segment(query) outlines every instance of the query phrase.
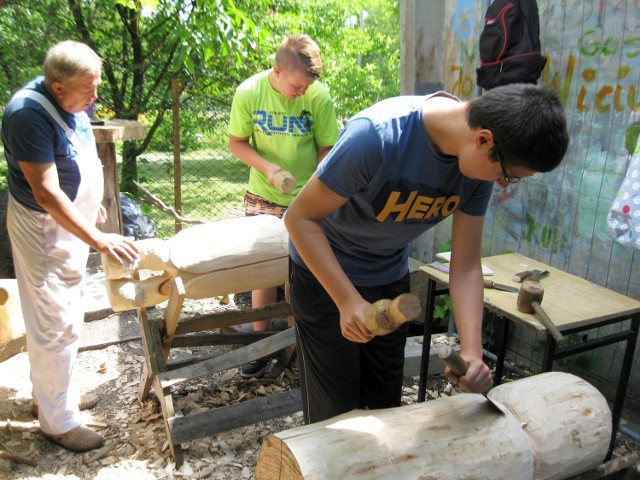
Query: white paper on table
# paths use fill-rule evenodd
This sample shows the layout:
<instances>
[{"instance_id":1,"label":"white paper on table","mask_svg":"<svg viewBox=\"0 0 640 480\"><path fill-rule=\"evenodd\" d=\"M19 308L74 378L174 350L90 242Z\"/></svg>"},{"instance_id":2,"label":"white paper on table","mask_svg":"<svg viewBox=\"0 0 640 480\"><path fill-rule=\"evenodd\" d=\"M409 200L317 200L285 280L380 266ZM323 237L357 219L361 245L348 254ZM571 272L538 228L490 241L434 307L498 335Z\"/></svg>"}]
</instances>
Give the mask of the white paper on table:
<instances>
[{"instance_id":1,"label":"white paper on table","mask_svg":"<svg viewBox=\"0 0 640 480\"><path fill-rule=\"evenodd\" d=\"M436 258L438 258L447 262L451 262L451 251L447 252L441 252L436 254ZM492 276L494 273L488 266L482 265L483 276ZM439 262L432 262L437 263L447 268L445 270L432 264L428 264L436 269L444 272L445 273L449 273L449 269L447 265Z\"/></svg>"}]
</instances>

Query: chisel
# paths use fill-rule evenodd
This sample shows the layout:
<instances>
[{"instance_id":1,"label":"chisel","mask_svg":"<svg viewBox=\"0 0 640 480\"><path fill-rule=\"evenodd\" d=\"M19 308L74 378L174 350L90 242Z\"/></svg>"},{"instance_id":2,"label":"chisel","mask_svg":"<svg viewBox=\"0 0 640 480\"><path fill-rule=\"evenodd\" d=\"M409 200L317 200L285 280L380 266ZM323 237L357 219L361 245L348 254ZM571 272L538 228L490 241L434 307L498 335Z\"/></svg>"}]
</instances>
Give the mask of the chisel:
<instances>
[{"instance_id":1,"label":"chisel","mask_svg":"<svg viewBox=\"0 0 640 480\"><path fill-rule=\"evenodd\" d=\"M450 368L453 373L459 377L465 375L469 366L465 360L450 346L447 345L439 348L438 353L439 358ZM488 397L486 393L482 392L482 394L489 403L489 405L494 411L506 416L506 414L501 408Z\"/></svg>"}]
</instances>

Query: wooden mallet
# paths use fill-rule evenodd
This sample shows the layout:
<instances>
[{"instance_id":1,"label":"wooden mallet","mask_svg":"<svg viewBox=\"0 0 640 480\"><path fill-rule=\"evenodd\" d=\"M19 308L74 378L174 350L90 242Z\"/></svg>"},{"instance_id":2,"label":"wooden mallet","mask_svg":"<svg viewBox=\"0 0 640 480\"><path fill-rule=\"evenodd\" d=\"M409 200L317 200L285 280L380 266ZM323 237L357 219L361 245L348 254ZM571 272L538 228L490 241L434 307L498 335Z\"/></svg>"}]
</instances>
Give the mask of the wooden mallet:
<instances>
[{"instance_id":1,"label":"wooden mallet","mask_svg":"<svg viewBox=\"0 0 640 480\"><path fill-rule=\"evenodd\" d=\"M365 314L365 323L370 332L375 335L380 336L385 335L395 330L403 324L416 318L420 313L422 309L418 297L412 294L401 294L392 300L386 299L381 299L370 305Z\"/></svg>"},{"instance_id":2,"label":"wooden mallet","mask_svg":"<svg viewBox=\"0 0 640 480\"><path fill-rule=\"evenodd\" d=\"M547 329L554 338L558 344L562 344L566 341L564 337L540 305L544 294L544 289L541 283L536 281L524 281L517 297L517 306L518 310L524 313L534 313L539 320Z\"/></svg>"},{"instance_id":3,"label":"wooden mallet","mask_svg":"<svg viewBox=\"0 0 640 480\"><path fill-rule=\"evenodd\" d=\"M297 183L295 178L288 171L284 170L279 170L273 177L272 182L274 186L284 194L289 194L295 190Z\"/></svg>"}]
</instances>

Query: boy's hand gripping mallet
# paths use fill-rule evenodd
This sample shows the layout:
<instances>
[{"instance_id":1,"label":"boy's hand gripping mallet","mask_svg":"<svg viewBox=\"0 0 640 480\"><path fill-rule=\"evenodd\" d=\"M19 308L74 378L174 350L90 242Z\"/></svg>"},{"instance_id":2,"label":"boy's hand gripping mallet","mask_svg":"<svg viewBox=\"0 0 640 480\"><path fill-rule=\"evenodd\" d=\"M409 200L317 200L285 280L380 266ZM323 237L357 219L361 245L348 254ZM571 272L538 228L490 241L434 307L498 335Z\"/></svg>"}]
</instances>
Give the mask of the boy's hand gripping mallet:
<instances>
[{"instance_id":1,"label":"boy's hand gripping mallet","mask_svg":"<svg viewBox=\"0 0 640 480\"><path fill-rule=\"evenodd\" d=\"M416 318L420 313L422 309L418 297L412 294L401 294L392 300L384 299L379 300L369 306L365 314L365 324L371 333L378 336L385 335L395 330L403 324Z\"/></svg>"}]
</instances>

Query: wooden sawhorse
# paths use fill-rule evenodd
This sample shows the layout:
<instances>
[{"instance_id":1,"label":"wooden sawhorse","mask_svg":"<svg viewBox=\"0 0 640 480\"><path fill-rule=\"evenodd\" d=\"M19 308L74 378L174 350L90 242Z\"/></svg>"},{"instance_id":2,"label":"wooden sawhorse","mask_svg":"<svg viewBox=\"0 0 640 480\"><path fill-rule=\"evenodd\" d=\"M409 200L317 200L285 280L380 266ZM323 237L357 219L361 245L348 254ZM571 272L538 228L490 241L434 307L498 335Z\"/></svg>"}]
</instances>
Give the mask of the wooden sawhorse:
<instances>
[{"instance_id":1,"label":"wooden sawhorse","mask_svg":"<svg viewBox=\"0 0 640 480\"><path fill-rule=\"evenodd\" d=\"M180 382L233 368L266 356L279 354L274 376L281 372L291 360L291 350L287 348L295 343L294 328L289 328L278 333L266 332L239 334L210 333L196 336L187 334L206 331L289 315L291 310L287 302L279 302L261 308L214 313L180 320L180 314L185 298L184 288L180 277L175 277L173 283L163 322L149 319L144 308L137 309L145 356L138 396L141 401L147 400L152 386L159 399L170 448L177 467L183 464L181 443L299 411L302 407L300 390L296 389L219 408L184 416L176 416L170 387ZM203 346L216 344L243 344L241 348L210 358L198 360L191 364L173 366L167 361L171 347Z\"/></svg>"},{"instance_id":2,"label":"wooden sawhorse","mask_svg":"<svg viewBox=\"0 0 640 480\"><path fill-rule=\"evenodd\" d=\"M238 312L223 312L181 320L180 315L185 299L202 299L235 292L251 291L283 284L287 280L288 264L288 235L281 219L270 214L210 222L185 229L169 239L148 239L137 242L141 256L132 264L120 264L103 255L109 299L114 311L137 309L145 357L139 392L139 400L146 400L152 386L160 401L171 451L177 465L183 462L180 446L182 442L301 410L301 397L299 391L291 391L187 416L176 416L169 387L180 382L233 368L270 355L279 355L276 367L283 369L290 360L287 348L295 343L293 328L278 333L268 332L237 334L211 333L199 335L187 335L291 314L291 309L286 302ZM189 365L168 362L170 348L180 346L199 346L216 344L241 344L241 348L212 358L198 359ZM146 307L168 301L163 321L149 321L146 312ZM141 281L140 270L149 270L156 273Z\"/></svg>"}]
</instances>

